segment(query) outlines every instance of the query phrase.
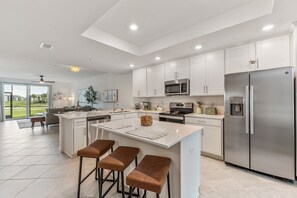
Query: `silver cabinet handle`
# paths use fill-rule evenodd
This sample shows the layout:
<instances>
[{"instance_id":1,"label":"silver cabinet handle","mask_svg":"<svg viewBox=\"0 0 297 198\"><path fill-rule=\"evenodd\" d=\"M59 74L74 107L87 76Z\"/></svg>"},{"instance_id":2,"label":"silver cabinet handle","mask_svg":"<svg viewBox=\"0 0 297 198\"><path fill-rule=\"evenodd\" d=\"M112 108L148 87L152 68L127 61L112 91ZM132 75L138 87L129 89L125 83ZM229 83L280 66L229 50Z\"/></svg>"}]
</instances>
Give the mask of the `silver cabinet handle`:
<instances>
[{"instance_id":1,"label":"silver cabinet handle","mask_svg":"<svg viewBox=\"0 0 297 198\"><path fill-rule=\"evenodd\" d=\"M204 93L206 93L205 89L205 85L204 88Z\"/></svg>"},{"instance_id":2,"label":"silver cabinet handle","mask_svg":"<svg viewBox=\"0 0 297 198\"><path fill-rule=\"evenodd\" d=\"M206 93L208 93L208 86L206 86Z\"/></svg>"},{"instance_id":3,"label":"silver cabinet handle","mask_svg":"<svg viewBox=\"0 0 297 198\"><path fill-rule=\"evenodd\" d=\"M258 57L256 63L257 61L257 68L259 68L259 59Z\"/></svg>"},{"instance_id":4,"label":"silver cabinet handle","mask_svg":"<svg viewBox=\"0 0 297 198\"><path fill-rule=\"evenodd\" d=\"M246 133L249 134L249 86L246 86L245 89L245 121L246 129Z\"/></svg>"},{"instance_id":5,"label":"silver cabinet handle","mask_svg":"<svg viewBox=\"0 0 297 198\"><path fill-rule=\"evenodd\" d=\"M251 134L254 134L254 86L250 86L250 128Z\"/></svg>"}]
</instances>

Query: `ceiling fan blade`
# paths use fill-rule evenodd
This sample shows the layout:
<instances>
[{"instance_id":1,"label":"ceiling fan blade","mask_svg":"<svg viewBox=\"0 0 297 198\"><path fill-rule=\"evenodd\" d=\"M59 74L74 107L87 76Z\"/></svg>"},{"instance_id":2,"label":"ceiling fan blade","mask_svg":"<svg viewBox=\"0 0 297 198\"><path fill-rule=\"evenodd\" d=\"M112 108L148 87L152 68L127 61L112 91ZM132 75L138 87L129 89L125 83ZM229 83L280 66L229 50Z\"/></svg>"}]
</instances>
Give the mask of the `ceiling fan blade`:
<instances>
[{"instance_id":1,"label":"ceiling fan blade","mask_svg":"<svg viewBox=\"0 0 297 198\"><path fill-rule=\"evenodd\" d=\"M45 83L55 83L55 81L42 81Z\"/></svg>"}]
</instances>

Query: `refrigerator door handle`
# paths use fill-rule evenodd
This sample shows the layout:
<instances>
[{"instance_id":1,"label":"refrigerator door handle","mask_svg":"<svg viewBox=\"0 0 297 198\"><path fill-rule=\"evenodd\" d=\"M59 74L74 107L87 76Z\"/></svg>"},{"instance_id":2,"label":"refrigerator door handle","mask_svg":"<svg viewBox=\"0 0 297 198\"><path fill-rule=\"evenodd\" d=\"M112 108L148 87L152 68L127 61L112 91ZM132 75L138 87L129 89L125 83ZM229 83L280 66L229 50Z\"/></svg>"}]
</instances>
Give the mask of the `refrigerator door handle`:
<instances>
[{"instance_id":1,"label":"refrigerator door handle","mask_svg":"<svg viewBox=\"0 0 297 198\"><path fill-rule=\"evenodd\" d=\"M245 119L246 133L249 134L249 86L246 86L245 89Z\"/></svg>"},{"instance_id":2,"label":"refrigerator door handle","mask_svg":"<svg viewBox=\"0 0 297 198\"><path fill-rule=\"evenodd\" d=\"M254 134L254 86L250 86L250 128L251 134Z\"/></svg>"}]
</instances>

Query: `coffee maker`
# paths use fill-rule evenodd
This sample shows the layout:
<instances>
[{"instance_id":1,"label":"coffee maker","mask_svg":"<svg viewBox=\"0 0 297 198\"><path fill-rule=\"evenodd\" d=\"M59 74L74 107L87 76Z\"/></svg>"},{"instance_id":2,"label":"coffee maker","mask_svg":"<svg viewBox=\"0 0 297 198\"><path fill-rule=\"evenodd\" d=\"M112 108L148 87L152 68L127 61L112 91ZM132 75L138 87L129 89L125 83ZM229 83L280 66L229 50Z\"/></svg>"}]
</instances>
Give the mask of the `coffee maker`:
<instances>
[{"instance_id":1,"label":"coffee maker","mask_svg":"<svg viewBox=\"0 0 297 198\"><path fill-rule=\"evenodd\" d=\"M143 109L146 110L151 110L151 103L149 102L143 102Z\"/></svg>"}]
</instances>

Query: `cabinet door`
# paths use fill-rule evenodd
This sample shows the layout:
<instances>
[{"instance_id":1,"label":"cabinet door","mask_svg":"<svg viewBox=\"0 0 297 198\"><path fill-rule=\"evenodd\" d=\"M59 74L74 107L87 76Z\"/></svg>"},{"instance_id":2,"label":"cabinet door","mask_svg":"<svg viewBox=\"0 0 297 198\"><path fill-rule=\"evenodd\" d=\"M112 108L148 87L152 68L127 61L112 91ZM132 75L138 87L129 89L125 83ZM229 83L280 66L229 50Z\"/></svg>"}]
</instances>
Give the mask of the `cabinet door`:
<instances>
[{"instance_id":1,"label":"cabinet door","mask_svg":"<svg viewBox=\"0 0 297 198\"><path fill-rule=\"evenodd\" d=\"M253 43L251 44L245 45L232 48L225 50L225 74L233 73L237 73L249 71L251 66L250 61L255 61L256 57L255 48L255 44Z\"/></svg>"},{"instance_id":2,"label":"cabinet door","mask_svg":"<svg viewBox=\"0 0 297 198\"><path fill-rule=\"evenodd\" d=\"M290 42L289 35L284 35L286 36L282 36L262 41L256 43L257 58L258 64L257 62L257 66L259 70L266 69L281 67L289 66L291 65L290 56Z\"/></svg>"},{"instance_id":3,"label":"cabinet door","mask_svg":"<svg viewBox=\"0 0 297 198\"><path fill-rule=\"evenodd\" d=\"M189 58L186 59L178 60L178 64L177 77L179 79L186 79L190 78L190 73Z\"/></svg>"},{"instance_id":4,"label":"cabinet door","mask_svg":"<svg viewBox=\"0 0 297 198\"><path fill-rule=\"evenodd\" d=\"M73 128L74 138L73 153L75 153L80 149L84 148L85 146L85 138L86 126L76 126Z\"/></svg>"},{"instance_id":5,"label":"cabinet door","mask_svg":"<svg viewBox=\"0 0 297 198\"><path fill-rule=\"evenodd\" d=\"M206 54L206 93L209 95L224 95L224 51L220 51L212 53Z\"/></svg>"},{"instance_id":6,"label":"cabinet door","mask_svg":"<svg viewBox=\"0 0 297 198\"><path fill-rule=\"evenodd\" d=\"M148 97L160 97L165 96L164 89L164 64L159 65L150 67L147 68L147 93Z\"/></svg>"},{"instance_id":7,"label":"cabinet door","mask_svg":"<svg viewBox=\"0 0 297 198\"><path fill-rule=\"evenodd\" d=\"M205 55L201 55L199 56L191 57L190 60L190 93L192 96L199 95L204 95L205 93L205 77L206 73L205 68Z\"/></svg>"},{"instance_id":8,"label":"cabinet door","mask_svg":"<svg viewBox=\"0 0 297 198\"><path fill-rule=\"evenodd\" d=\"M202 137L202 151L207 153L219 156L221 156L223 155L222 150L222 128L219 127L203 126L204 127Z\"/></svg>"},{"instance_id":9,"label":"cabinet door","mask_svg":"<svg viewBox=\"0 0 297 198\"><path fill-rule=\"evenodd\" d=\"M171 62L165 63L165 81L168 81L177 79L177 71L178 65L177 61L173 61Z\"/></svg>"},{"instance_id":10,"label":"cabinet door","mask_svg":"<svg viewBox=\"0 0 297 198\"><path fill-rule=\"evenodd\" d=\"M141 69L133 70L133 96L136 97L146 97L147 93L146 92L146 68L139 68Z\"/></svg>"}]
</instances>

